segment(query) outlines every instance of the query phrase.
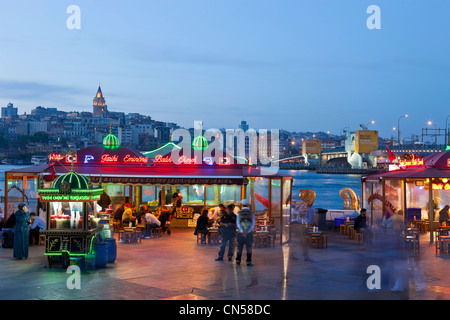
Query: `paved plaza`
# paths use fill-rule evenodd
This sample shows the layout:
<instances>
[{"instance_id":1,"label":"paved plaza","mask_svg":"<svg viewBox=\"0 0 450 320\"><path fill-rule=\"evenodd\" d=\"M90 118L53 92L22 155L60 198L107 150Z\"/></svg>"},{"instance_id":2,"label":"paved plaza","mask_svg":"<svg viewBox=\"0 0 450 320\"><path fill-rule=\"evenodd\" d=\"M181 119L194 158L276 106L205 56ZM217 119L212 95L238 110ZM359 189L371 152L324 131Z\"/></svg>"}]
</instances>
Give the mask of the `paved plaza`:
<instances>
[{"instance_id":1,"label":"paved plaza","mask_svg":"<svg viewBox=\"0 0 450 320\"><path fill-rule=\"evenodd\" d=\"M219 246L197 244L192 229L173 229L171 236L165 234L160 238L143 240L137 244L118 244L116 261L103 269L83 271L81 275L81 289L68 289L66 284L69 274L57 266L48 268L43 246L30 247L30 257L26 260L14 260L12 249L0 248L0 300L18 299L23 300L71 300L75 299L92 300L205 300L341 300L382 299L421 300L450 298L450 282L445 271L450 267L450 258L435 255L434 245L430 246L428 233L421 236L419 271L423 273L426 289L422 291L416 291L413 282L405 292L391 292L388 279L390 260L379 251L375 254L363 246L334 230L325 231L328 236L328 247L323 249L309 249L311 261L303 261L300 247L296 238L287 245L267 248L254 248L254 267L227 261L216 262ZM379 265L382 271L382 286L380 290L370 291L366 287L367 266L372 264Z\"/></svg>"}]
</instances>

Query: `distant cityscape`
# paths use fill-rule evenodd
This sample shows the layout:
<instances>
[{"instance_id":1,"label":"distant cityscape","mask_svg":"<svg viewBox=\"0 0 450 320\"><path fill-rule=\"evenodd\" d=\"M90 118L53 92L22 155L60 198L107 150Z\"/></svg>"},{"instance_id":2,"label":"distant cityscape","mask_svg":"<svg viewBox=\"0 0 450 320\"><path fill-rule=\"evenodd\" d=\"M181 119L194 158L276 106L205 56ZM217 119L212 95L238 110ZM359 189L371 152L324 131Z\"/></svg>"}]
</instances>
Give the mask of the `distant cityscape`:
<instances>
[{"instance_id":1,"label":"distant cityscape","mask_svg":"<svg viewBox=\"0 0 450 320\"><path fill-rule=\"evenodd\" d=\"M173 130L182 128L175 123L158 121L149 116L136 113L115 112L108 109L101 87L99 87L93 99L92 112L69 112L61 111L56 108L49 108L38 106L31 110L31 114L19 114L18 109L12 102L1 108L0 131L0 162L4 164L30 164L32 155L40 155L44 156L54 153L64 153L71 149L79 149L99 145L107 134L112 133L117 136L121 145L144 151L153 150L166 144L170 141ZM302 155L303 142L309 140L317 140L321 142L321 150L330 150L344 147L347 137L345 131L340 135L335 135L328 132L290 132L279 128L279 159ZM379 137L379 146L395 146L400 142L393 136L385 138ZM413 135L408 139L401 139L400 144L418 144L421 140L419 135ZM251 128L251 123L243 120L236 126L245 131ZM193 133L195 128L184 128ZM225 134L225 128L219 128ZM271 155L270 145L267 151ZM360 129L367 129L362 124ZM434 142L427 141L426 144Z\"/></svg>"}]
</instances>

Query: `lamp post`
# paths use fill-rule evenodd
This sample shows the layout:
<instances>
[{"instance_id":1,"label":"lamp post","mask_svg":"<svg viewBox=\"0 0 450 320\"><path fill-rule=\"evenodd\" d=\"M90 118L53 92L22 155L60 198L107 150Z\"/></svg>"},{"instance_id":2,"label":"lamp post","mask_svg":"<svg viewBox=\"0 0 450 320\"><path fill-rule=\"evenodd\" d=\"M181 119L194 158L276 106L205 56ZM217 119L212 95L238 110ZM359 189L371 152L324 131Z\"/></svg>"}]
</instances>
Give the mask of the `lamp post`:
<instances>
[{"instance_id":1,"label":"lamp post","mask_svg":"<svg viewBox=\"0 0 450 320\"><path fill-rule=\"evenodd\" d=\"M446 118L445 127L445 145L448 146L449 142L448 136L449 138L448 125L448 119L450 116L449 114Z\"/></svg>"},{"instance_id":2,"label":"lamp post","mask_svg":"<svg viewBox=\"0 0 450 320\"><path fill-rule=\"evenodd\" d=\"M435 144L437 147L437 138L436 127L433 123L432 121L428 121L428 123L427 123L430 127L433 126L435 131Z\"/></svg>"},{"instance_id":3,"label":"lamp post","mask_svg":"<svg viewBox=\"0 0 450 320\"><path fill-rule=\"evenodd\" d=\"M398 119L398 127L397 125L398 132L398 145L402 144L401 143L400 140L401 138L400 139L401 135L400 126L400 121L402 118L406 118L409 116L406 114L402 116Z\"/></svg>"}]
</instances>

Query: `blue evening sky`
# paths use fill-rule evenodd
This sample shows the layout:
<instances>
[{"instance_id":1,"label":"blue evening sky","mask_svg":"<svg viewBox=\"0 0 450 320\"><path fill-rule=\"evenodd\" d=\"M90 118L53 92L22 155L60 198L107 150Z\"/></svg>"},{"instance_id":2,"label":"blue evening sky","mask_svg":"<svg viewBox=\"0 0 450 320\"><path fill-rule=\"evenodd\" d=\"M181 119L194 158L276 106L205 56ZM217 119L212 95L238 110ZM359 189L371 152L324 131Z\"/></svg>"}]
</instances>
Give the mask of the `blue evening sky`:
<instances>
[{"instance_id":1,"label":"blue evening sky","mask_svg":"<svg viewBox=\"0 0 450 320\"><path fill-rule=\"evenodd\" d=\"M283 129L294 131L328 131L339 135L343 129L358 130L360 125L375 121L369 128L379 130L382 137L398 136L394 130L402 113L410 116L400 121L403 136L420 134L430 120L439 128L444 128L445 118L450 112L449 58L450 54L450 0L307 0L132 0L128 1L98 0L18 0L0 2L0 106L6 106L9 101L19 108L19 113L27 112L39 105L67 111L92 111L92 101L100 81L109 110L146 114L157 120L175 122L184 127L192 127L195 120L203 120L205 128L236 128L241 120L246 120L252 128ZM81 10L81 30L69 30L66 25L68 5L78 5ZM366 11L371 4L381 8L381 30L369 30L365 24L370 15Z\"/></svg>"}]
</instances>

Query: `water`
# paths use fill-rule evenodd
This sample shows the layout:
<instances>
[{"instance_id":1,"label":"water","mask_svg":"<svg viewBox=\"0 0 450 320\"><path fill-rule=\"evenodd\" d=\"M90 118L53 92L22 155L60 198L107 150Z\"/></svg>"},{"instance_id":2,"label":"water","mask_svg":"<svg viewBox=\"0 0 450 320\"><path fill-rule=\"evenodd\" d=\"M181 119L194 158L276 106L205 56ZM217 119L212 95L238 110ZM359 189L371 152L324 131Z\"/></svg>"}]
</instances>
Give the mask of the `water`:
<instances>
[{"instance_id":1,"label":"water","mask_svg":"<svg viewBox=\"0 0 450 320\"><path fill-rule=\"evenodd\" d=\"M299 189L312 189L316 194L316 199L313 206L316 208L333 209L343 209L343 200L340 196L339 193L342 188L351 188L355 192L357 196L361 197L362 193L361 175L341 174L319 174L314 171L300 170L281 170L278 172L289 175L294 176L293 193L293 201L299 201Z\"/></svg>"},{"instance_id":2,"label":"water","mask_svg":"<svg viewBox=\"0 0 450 320\"><path fill-rule=\"evenodd\" d=\"M289 175L294 176L293 195L293 201L299 201L299 189L312 189L316 194L316 199L314 205L315 208L335 209L342 209L343 205L343 199L339 196L339 192L342 188L347 187L353 189L358 196L362 195L361 175L322 174L318 174L314 171L300 170L281 170L278 172ZM24 167L28 166L8 165L0 165L0 195L4 195L5 171Z\"/></svg>"}]
</instances>

